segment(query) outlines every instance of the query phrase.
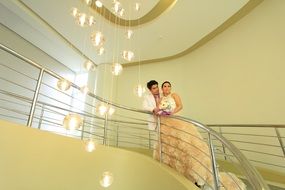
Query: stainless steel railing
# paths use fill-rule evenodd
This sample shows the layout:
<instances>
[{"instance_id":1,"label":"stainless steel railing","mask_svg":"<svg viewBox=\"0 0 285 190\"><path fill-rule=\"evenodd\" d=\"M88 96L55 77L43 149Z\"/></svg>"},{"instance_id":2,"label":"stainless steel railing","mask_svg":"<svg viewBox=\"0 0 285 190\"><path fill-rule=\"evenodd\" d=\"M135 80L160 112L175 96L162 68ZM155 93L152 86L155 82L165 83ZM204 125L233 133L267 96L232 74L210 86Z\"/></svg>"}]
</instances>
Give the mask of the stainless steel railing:
<instances>
[{"instance_id":1,"label":"stainless steel railing","mask_svg":"<svg viewBox=\"0 0 285 190\"><path fill-rule=\"evenodd\" d=\"M213 125L207 125L225 137L237 147L241 150L241 151L254 165L271 169L273 168L281 172L285 170L285 148L284 144L285 134L285 125L263 125L265 124L253 125L237 124L233 125L219 124ZM224 150L222 154L227 154ZM223 146L220 147L223 148Z\"/></svg>"},{"instance_id":2,"label":"stainless steel railing","mask_svg":"<svg viewBox=\"0 0 285 190\"><path fill-rule=\"evenodd\" d=\"M43 85L51 89L56 89L51 85L44 81L45 74L60 80L62 77L55 73L43 67L37 63L25 57L5 46L0 43L0 49L15 57L16 57L39 70L37 79L7 66L7 64L0 64L0 66L4 67L10 71L34 81L35 85L31 88L27 88L25 84L20 84L10 79L0 78L9 87L6 89L1 86L0 93L0 101L2 101L0 108L0 115L4 118L16 119L20 121L27 121L26 125L28 126L51 131L69 136L73 136L82 140L92 138L103 144L121 147L131 147L148 149L152 149L154 144L159 144L160 158L167 153L163 151L163 143L172 146L166 142L162 143L160 137L161 133L159 125L164 123L158 122L158 131L150 131L144 128L148 121L142 118L151 113L146 111L132 108L116 104L98 96L90 92L87 95L99 102L103 102L118 109L116 114L109 119L108 115L101 116L94 112L96 106L87 102L81 102L83 105L91 107L87 109L79 109L62 100L57 99L47 93L40 91ZM259 190L262 189L269 189L267 185L257 171L240 151L229 141L214 130L198 122L185 117L171 116L174 119L181 120L194 125L207 134L207 141L210 148L208 157L212 160L212 169L206 168L213 176L214 184L207 184L214 189L219 189L223 186L222 182L219 178L219 170L221 171L216 161L217 157L215 155L221 151L215 146L215 141L219 142L224 148L224 153L226 149L230 154L232 163L237 165L242 171L242 173L253 189ZM84 118L84 123L82 129L71 132L66 130L61 127L63 118L67 113L76 113L80 115ZM26 92L22 94L14 92L11 86L20 88ZM56 92L67 97L74 99L72 95L60 91ZM73 89L78 91L81 88L72 82ZM195 156L191 158L195 161ZM204 163L200 163L202 168ZM193 171L198 175L198 171ZM204 151L197 148L200 152ZM199 140L204 141L204 139Z\"/></svg>"}]
</instances>

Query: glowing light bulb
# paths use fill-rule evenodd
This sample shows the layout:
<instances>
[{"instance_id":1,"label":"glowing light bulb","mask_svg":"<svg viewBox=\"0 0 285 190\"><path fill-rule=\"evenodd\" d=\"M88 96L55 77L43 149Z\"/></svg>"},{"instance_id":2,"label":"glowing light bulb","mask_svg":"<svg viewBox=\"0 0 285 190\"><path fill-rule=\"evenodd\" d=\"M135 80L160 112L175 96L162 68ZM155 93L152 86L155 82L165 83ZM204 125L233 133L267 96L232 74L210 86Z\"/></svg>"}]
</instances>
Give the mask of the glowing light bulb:
<instances>
[{"instance_id":1,"label":"glowing light bulb","mask_svg":"<svg viewBox=\"0 0 285 190\"><path fill-rule=\"evenodd\" d=\"M92 3L92 0L85 0L85 2L89 7Z\"/></svg>"},{"instance_id":2,"label":"glowing light bulb","mask_svg":"<svg viewBox=\"0 0 285 190\"><path fill-rule=\"evenodd\" d=\"M121 73L123 69L122 65L118 63L113 63L112 68L112 74L116 76L118 76L120 73L121 75Z\"/></svg>"},{"instance_id":3,"label":"glowing light bulb","mask_svg":"<svg viewBox=\"0 0 285 190\"><path fill-rule=\"evenodd\" d=\"M126 35L127 39L131 39L131 38L133 35L133 31L129 29L128 29L126 33Z\"/></svg>"},{"instance_id":4,"label":"glowing light bulb","mask_svg":"<svg viewBox=\"0 0 285 190\"><path fill-rule=\"evenodd\" d=\"M87 60L84 64L84 68L88 71L94 71L96 68L95 64L93 63L89 60Z\"/></svg>"},{"instance_id":5,"label":"glowing light bulb","mask_svg":"<svg viewBox=\"0 0 285 190\"><path fill-rule=\"evenodd\" d=\"M61 91L66 91L71 87L71 83L65 79L61 78L63 79L58 80L57 85L58 89L63 90Z\"/></svg>"},{"instance_id":6,"label":"glowing light bulb","mask_svg":"<svg viewBox=\"0 0 285 190\"><path fill-rule=\"evenodd\" d=\"M132 61L134 57L134 53L131 51L124 50L122 54L122 56L125 60L130 61Z\"/></svg>"},{"instance_id":7,"label":"glowing light bulb","mask_svg":"<svg viewBox=\"0 0 285 190\"><path fill-rule=\"evenodd\" d=\"M82 126L83 122L82 117L81 119L80 115L76 114L71 114L73 113L66 115L63 121L63 124L64 128L71 130L79 129Z\"/></svg>"},{"instance_id":8,"label":"glowing light bulb","mask_svg":"<svg viewBox=\"0 0 285 190\"><path fill-rule=\"evenodd\" d=\"M114 114L115 110L113 107L109 107L108 111L108 115L110 115L110 116Z\"/></svg>"},{"instance_id":9,"label":"glowing light bulb","mask_svg":"<svg viewBox=\"0 0 285 190\"><path fill-rule=\"evenodd\" d=\"M104 5L103 4L101 1L97 0L95 1L95 5L99 8L100 8Z\"/></svg>"},{"instance_id":10,"label":"glowing light bulb","mask_svg":"<svg viewBox=\"0 0 285 190\"><path fill-rule=\"evenodd\" d=\"M87 152L93 152L96 148L95 142L91 139L90 139L86 142L85 149Z\"/></svg>"},{"instance_id":11,"label":"glowing light bulb","mask_svg":"<svg viewBox=\"0 0 285 190\"><path fill-rule=\"evenodd\" d=\"M139 3L135 3L135 10L138 11L140 10L141 4Z\"/></svg>"},{"instance_id":12,"label":"glowing light bulb","mask_svg":"<svg viewBox=\"0 0 285 190\"><path fill-rule=\"evenodd\" d=\"M100 47L97 51L98 55L101 55L105 53L105 51L104 47Z\"/></svg>"},{"instance_id":13,"label":"glowing light bulb","mask_svg":"<svg viewBox=\"0 0 285 190\"><path fill-rule=\"evenodd\" d=\"M134 88L134 92L138 97L142 97L145 92L145 87L144 87L140 84L139 84Z\"/></svg>"},{"instance_id":14,"label":"glowing light bulb","mask_svg":"<svg viewBox=\"0 0 285 190\"><path fill-rule=\"evenodd\" d=\"M117 12L117 14L122 10L122 6L120 2L118 1L114 1L114 7L113 8L116 14Z\"/></svg>"},{"instance_id":15,"label":"glowing light bulb","mask_svg":"<svg viewBox=\"0 0 285 190\"><path fill-rule=\"evenodd\" d=\"M107 110L107 106L106 105L102 103L102 104L99 105L98 110L100 115L102 116L106 114Z\"/></svg>"},{"instance_id":16,"label":"glowing light bulb","mask_svg":"<svg viewBox=\"0 0 285 190\"><path fill-rule=\"evenodd\" d=\"M90 16L88 19L88 25L91 26L95 24L96 22L93 16Z\"/></svg>"},{"instance_id":17,"label":"glowing light bulb","mask_svg":"<svg viewBox=\"0 0 285 190\"><path fill-rule=\"evenodd\" d=\"M108 187L112 184L114 179L113 178L113 174L110 172L104 172L102 175L100 182L101 186L104 187Z\"/></svg>"},{"instance_id":18,"label":"glowing light bulb","mask_svg":"<svg viewBox=\"0 0 285 190\"><path fill-rule=\"evenodd\" d=\"M92 34L91 37L92 44L95 46L98 46L103 45L103 44L105 40L103 34L100 32L96 32Z\"/></svg>"},{"instance_id":19,"label":"glowing light bulb","mask_svg":"<svg viewBox=\"0 0 285 190\"><path fill-rule=\"evenodd\" d=\"M124 14L125 10L122 8L119 12L118 14L122 17Z\"/></svg>"},{"instance_id":20,"label":"glowing light bulb","mask_svg":"<svg viewBox=\"0 0 285 190\"><path fill-rule=\"evenodd\" d=\"M72 15L73 17L77 17L79 13L78 9L76 8L72 8Z\"/></svg>"},{"instance_id":21,"label":"glowing light bulb","mask_svg":"<svg viewBox=\"0 0 285 190\"><path fill-rule=\"evenodd\" d=\"M89 91L89 88L86 86L82 86L80 89L81 93L85 95L87 95Z\"/></svg>"},{"instance_id":22,"label":"glowing light bulb","mask_svg":"<svg viewBox=\"0 0 285 190\"><path fill-rule=\"evenodd\" d=\"M78 19L78 21L77 21L80 26L83 27L85 26L86 22L86 17L87 17L85 13L80 13Z\"/></svg>"}]
</instances>

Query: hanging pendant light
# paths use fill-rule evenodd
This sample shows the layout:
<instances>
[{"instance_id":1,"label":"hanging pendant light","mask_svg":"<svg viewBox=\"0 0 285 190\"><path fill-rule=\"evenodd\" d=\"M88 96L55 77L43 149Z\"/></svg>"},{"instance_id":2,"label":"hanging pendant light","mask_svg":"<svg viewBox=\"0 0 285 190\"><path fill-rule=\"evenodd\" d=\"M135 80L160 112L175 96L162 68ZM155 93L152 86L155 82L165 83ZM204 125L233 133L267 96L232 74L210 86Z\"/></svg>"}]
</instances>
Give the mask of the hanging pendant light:
<instances>
[{"instance_id":1,"label":"hanging pendant light","mask_svg":"<svg viewBox=\"0 0 285 190\"><path fill-rule=\"evenodd\" d=\"M103 4L100 0L96 0L95 3L95 5L99 8L100 8L104 5Z\"/></svg>"},{"instance_id":2,"label":"hanging pendant light","mask_svg":"<svg viewBox=\"0 0 285 190\"><path fill-rule=\"evenodd\" d=\"M85 146L85 150L88 152L93 152L96 148L95 142L91 139L90 138L87 142L86 140Z\"/></svg>"},{"instance_id":3,"label":"hanging pendant light","mask_svg":"<svg viewBox=\"0 0 285 190\"><path fill-rule=\"evenodd\" d=\"M132 61L134 58L134 53L133 52L128 50L129 51L125 50L122 52L122 55L123 59L127 60L128 61Z\"/></svg>"},{"instance_id":4,"label":"hanging pendant light","mask_svg":"<svg viewBox=\"0 0 285 190\"><path fill-rule=\"evenodd\" d=\"M104 47L100 47L97 51L98 55L102 55L106 52L105 51Z\"/></svg>"},{"instance_id":5,"label":"hanging pendant light","mask_svg":"<svg viewBox=\"0 0 285 190\"><path fill-rule=\"evenodd\" d=\"M138 97L142 97L146 90L145 87L144 87L140 84L139 83L136 87L135 85L134 92Z\"/></svg>"},{"instance_id":6,"label":"hanging pendant light","mask_svg":"<svg viewBox=\"0 0 285 190\"><path fill-rule=\"evenodd\" d=\"M77 18L79 13L78 9L76 8L72 8L71 13L74 18Z\"/></svg>"},{"instance_id":7,"label":"hanging pendant light","mask_svg":"<svg viewBox=\"0 0 285 190\"><path fill-rule=\"evenodd\" d=\"M83 95L87 95L89 91L89 88L86 86L82 86L80 89L80 90Z\"/></svg>"},{"instance_id":8,"label":"hanging pendant light","mask_svg":"<svg viewBox=\"0 0 285 190\"><path fill-rule=\"evenodd\" d=\"M139 3L135 3L135 5L134 9L137 11L139 11L141 6L141 4Z\"/></svg>"},{"instance_id":9,"label":"hanging pendant light","mask_svg":"<svg viewBox=\"0 0 285 190\"><path fill-rule=\"evenodd\" d=\"M92 4L92 0L84 0L87 6L90 6Z\"/></svg>"},{"instance_id":10,"label":"hanging pendant light","mask_svg":"<svg viewBox=\"0 0 285 190\"><path fill-rule=\"evenodd\" d=\"M112 74L116 76L118 76L120 73L121 75L121 73L123 69L122 65L118 63L113 63L112 66Z\"/></svg>"},{"instance_id":11,"label":"hanging pendant light","mask_svg":"<svg viewBox=\"0 0 285 190\"><path fill-rule=\"evenodd\" d=\"M59 89L63 91L67 91L71 86L71 82L70 82L67 80L62 78L58 80L57 85L58 89Z\"/></svg>"},{"instance_id":12,"label":"hanging pendant light","mask_svg":"<svg viewBox=\"0 0 285 190\"><path fill-rule=\"evenodd\" d=\"M131 39L133 35L133 31L130 29L128 29L126 33L126 37L127 39Z\"/></svg>"},{"instance_id":13,"label":"hanging pendant light","mask_svg":"<svg viewBox=\"0 0 285 190\"><path fill-rule=\"evenodd\" d=\"M98 46L104 45L103 44L105 40L103 34L100 32L98 31L94 33L91 35L91 41L93 45L97 47Z\"/></svg>"},{"instance_id":14,"label":"hanging pendant light","mask_svg":"<svg viewBox=\"0 0 285 190\"><path fill-rule=\"evenodd\" d=\"M84 64L84 68L88 71L94 71L96 68L95 64L89 60L87 60Z\"/></svg>"},{"instance_id":15,"label":"hanging pendant light","mask_svg":"<svg viewBox=\"0 0 285 190\"><path fill-rule=\"evenodd\" d=\"M81 127L83 123L83 121L80 115L71 113L67 115L66 115L63 121L63 124L64 128L68 129L69 130L73 130L81 128Z\"/></svg>"},{"instance_id":16,"label":"hanging pendant light","mask_svg":"<svg viewBox=\"0 0 285 190\"><path fill-rule=\"evenodd\" d=\"M122 9L123 9L122 6L122 5L119 1L115 0L113 3L113 9L116 14L119 14Z\"/></svg>"},{"instance_id":17,"label":"hanging pendant light","mask_svg":"<svg viewBox=\"0 0 285 190\"><path fill-rule=\"evenodd\" d=\"M108 109L106 105L104 103L100 103L97 109L98 111L101 116L105 115Z\"/></svg>"},{"instance_id":18,"label":"hanging pendant light","mask_svg":"<svg viewBox=\"0 0 285 190\"><path fill-rule=\"evenodd\" d=\"M114 109L111 105L108 109L108 115L111 116L114 114L115 110L115 107Z\"/></svg>"},{"instance_id":19,"label":"hanging pendant light","mask_svg":"<svg viewBox=\"0 0 285 190\"><path fill-rule=\"evenodd\" d=\"M107 171L108 172L104 172L102 175L100 182L101 186L106 188L107 187L108 187L112 184L114 179L113 180L113 175L112 173Z\"/></svg>"}]
</instances>

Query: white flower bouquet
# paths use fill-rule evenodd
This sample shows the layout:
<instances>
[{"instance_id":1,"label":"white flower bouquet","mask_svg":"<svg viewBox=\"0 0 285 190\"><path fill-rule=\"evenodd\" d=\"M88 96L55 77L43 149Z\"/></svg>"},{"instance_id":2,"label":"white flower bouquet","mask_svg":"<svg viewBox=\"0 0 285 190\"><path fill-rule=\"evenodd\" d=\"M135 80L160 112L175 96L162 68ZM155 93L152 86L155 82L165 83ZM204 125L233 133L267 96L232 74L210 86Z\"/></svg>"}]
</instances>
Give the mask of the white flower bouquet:
<instances>
[{"instance_id":1,"label":"white flower bouquet","mask_svg":"<svg viewBox=\"0 0 285 190\"><path fill-rule=\"evenodd\" d=\"M160 112L159 110L158 114L161 115L171 115L171 114L174 110L173 104L171 102L167 97L163 97L160 102L159 105Z\"/></svg>"}]
</instances>

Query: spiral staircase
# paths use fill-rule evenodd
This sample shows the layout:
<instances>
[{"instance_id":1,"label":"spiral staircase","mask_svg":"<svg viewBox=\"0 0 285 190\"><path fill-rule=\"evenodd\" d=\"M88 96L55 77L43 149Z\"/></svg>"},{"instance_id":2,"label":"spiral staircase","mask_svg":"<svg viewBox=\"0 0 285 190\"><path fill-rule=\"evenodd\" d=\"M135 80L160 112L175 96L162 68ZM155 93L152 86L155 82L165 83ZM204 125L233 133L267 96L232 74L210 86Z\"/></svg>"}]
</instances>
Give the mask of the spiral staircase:
<instances>
[{"instance_id":1,"label":"spiral staircase","mask_svg":"<svg viewBox=\"0 0 285 190\"><path fill-rule=\"evenodd\" d=\"M59 91L54 84L63 77L11 49L1 43L1 57L6 56L9 61L0 63L1 71L0 81L1 87L0 91L1 125L0 151L5 155L0 160L1 169L0 176L5 181L0 183L0 188L13 189L100 189L99 181L101 173L105 170L110 170L114 175L114 183L108 188L113 189L198 189L194 184L172 169L152 159L153 148L156 143L161 147L160 136L160 121L157 122L157 130L153 131L147 129L147 116L152 113L124 106L108 101L88 91L85 102L73 95L80 91L80 87L71 82L72 92ZM247 184L247 189L262 190L278 188L267 184L267 181L273 181L280 184L284 183L284 130L285 126L264 126L242 125L230 126L238 131L229 131L226 125L217 125L207 126L186 117L171 116L175 118L194 125L198 128L209 148L211 163L211 174L214 180L212 184L206 184L211 189L224 189L219 177L219 172L234 173ZM234 135L252 139L252 137L276 139L276 144L268 144L264 142L258 144L274 149L275 147L277 153L268 153L266 149L254 150L239 147L237 143L250 144L257 143L239 138L233 139ZM67 114L75 114L83 118L81 128L71 131L62 127L62 122ZM104 114L103 116L98 113L98 107L102 103L108 108L112 107L117 111L112 115ZM265 165L269 168L275 168L270 177L259 175L266 173L256 169L256 163ZM260 129L260 127L266 128L267 134L244 133L239 129L246 128ZM84 151L84 144L90 140L96 142L96 150L91 153ZM261 160L254 160L247 156L253 153L262 155ZM29 67L31 72L22 72L21 67ZM160 157L167 153L160 151ZM44 132L47 131L55 134Z\"/></svg>"}]
</instances>

